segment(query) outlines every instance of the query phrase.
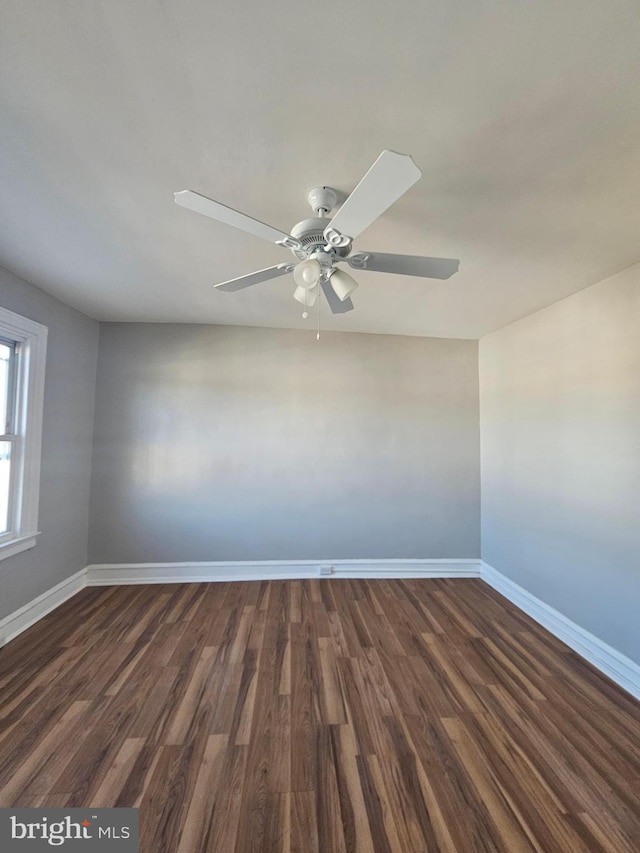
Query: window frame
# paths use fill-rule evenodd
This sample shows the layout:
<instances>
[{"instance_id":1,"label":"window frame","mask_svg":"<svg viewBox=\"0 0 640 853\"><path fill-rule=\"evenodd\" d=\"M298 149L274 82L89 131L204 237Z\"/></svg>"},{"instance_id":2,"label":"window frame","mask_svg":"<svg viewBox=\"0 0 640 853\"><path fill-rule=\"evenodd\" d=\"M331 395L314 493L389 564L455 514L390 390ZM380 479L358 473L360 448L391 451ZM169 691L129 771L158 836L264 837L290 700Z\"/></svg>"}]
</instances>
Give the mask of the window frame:
<instances>
[{"instance_id":1,"label":"window frame","mask_svg":"<svg viewBox=\"0 0 640 853\"><path fill-rule=\"evenodd\" d=\"M48 328L20 315L0 307L0 339L16 343L16 354L14 363L15 377L15 406L13 414L13 427L15 431L11 435L11 473L9 503L10 518L8 531L0 536L0 561L33 547L39 534L38 523L44 390Z\"/></svg>"}]
</instances>

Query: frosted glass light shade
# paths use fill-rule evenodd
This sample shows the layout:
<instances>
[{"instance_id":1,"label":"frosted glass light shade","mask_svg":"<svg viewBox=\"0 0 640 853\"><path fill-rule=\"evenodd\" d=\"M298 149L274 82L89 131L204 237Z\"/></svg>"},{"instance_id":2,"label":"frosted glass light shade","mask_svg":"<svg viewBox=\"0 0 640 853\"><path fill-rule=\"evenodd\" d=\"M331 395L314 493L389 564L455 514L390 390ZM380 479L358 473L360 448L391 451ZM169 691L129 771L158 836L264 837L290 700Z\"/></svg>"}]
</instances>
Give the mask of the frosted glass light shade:
<instances>
[{"instance_id":1,"label":"frosted glass light shade","mask_svg":"<svg viewBox=\"0 0 640 853\"><path fill-rule=\"evenodd\" d=\"M344 301L358 288L358 282L346 272L339 270L334 270L329 279L332 288L340 301Z\"/></svg>"},{"instance_id":2,"label":"frosted glass light shade","mask_svg":"<svg viewBox=\"0 0 640 853\"><path fill-rule=\"evenodd\" d=\"M299 287L305 289L313 288L317 284L321 274L322 269L318 261L312 259L308 259L297 264L293 271L294 280Z\"/></svg>"},{"instance_id":3,"label":"frosted glass light shade","mask_svg":"<svg viewBox=\"0 0 640 853\"><path fill-rule=\"evenodd\" d=\"M307 289L298 286L293 295L295 300L308 307L312 307L315 303L318 297L319 291L319 286L317 286Z\"/></svg>"}]
</instances>

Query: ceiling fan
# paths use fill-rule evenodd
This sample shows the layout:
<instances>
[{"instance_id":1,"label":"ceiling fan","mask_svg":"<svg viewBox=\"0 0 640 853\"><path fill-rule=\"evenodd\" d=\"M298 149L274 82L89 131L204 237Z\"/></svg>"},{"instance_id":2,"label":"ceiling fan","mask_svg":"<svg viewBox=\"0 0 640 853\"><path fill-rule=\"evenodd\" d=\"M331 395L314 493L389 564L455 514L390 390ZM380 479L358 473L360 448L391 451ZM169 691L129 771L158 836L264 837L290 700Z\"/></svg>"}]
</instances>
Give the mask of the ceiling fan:
<instances>
[{"instance_id":1,"label":"ceiling fan","mask_svg":"<svg viewBox=\"0 0 640 853\"><path fill-rule=\"evenodd\" d=\"M352 252L352 243L363 231L414 184L422 174L410 156L385 149L379 156L331 220L328 216L337 204L337 193L327 186L313 188L308 194L308 201L315 215L296 224L289 234L188 189L174 193L176 203L221 222L290 249L297 259L296 263L282 263L215 285L216 290L235 291L293 272L296 287L293 297L307 308L315 305L321 288L333 314L346 313L354 308L350 296L359 285L352 276L337 267L345 261L352 269L373 271L440 279L447 279L459 270L459 260L372 252Z\"/></svg>"}]
</instances>

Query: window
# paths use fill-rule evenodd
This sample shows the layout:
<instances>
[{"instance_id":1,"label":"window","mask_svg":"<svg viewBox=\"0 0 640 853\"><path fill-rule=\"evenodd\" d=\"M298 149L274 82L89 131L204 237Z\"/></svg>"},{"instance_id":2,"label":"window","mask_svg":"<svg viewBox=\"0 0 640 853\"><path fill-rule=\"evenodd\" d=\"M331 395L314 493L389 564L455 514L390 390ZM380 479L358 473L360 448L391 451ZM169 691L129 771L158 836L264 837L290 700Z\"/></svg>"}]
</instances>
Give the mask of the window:
<instances>
[{"instance_id":1,"label":"window","mask_svg":"<svg viewBox=\"0 0 640 853\"><path fill-rule=\"evenodd\" d=\"M47 332L46 327L4 309L0 307L0 560L34 546L38 532L38 510L42 421Z\"/></svg>"}]
</instances>

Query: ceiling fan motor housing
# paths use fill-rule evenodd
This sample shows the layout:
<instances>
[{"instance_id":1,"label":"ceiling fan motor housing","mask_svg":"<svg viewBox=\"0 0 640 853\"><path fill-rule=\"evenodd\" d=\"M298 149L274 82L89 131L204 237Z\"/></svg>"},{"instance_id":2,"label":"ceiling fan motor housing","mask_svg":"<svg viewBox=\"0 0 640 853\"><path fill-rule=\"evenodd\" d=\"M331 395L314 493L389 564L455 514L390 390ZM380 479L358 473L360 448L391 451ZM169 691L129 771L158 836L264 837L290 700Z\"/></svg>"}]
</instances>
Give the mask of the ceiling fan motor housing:
<instances>
[{"instance_id":1,"label":"ceiling fan motor housing","mask_svg":"<svg viewBox=\"0 0 640 853\"><path fill-rule=\"evenodd\" d=\"M316 217L303 220L292 227L290 231L291 236L295 237L301 243L302 249L293 248L291 250L298 259L304 260L316 251L324 251L327 244L327 242L324 236L324 231L327 225L327 219L323 217ZM351 245L342 247L336 249L332 247L329 256L333 255L342 258L346 257L349 253Z\"/></svg>"}]
</instances>

